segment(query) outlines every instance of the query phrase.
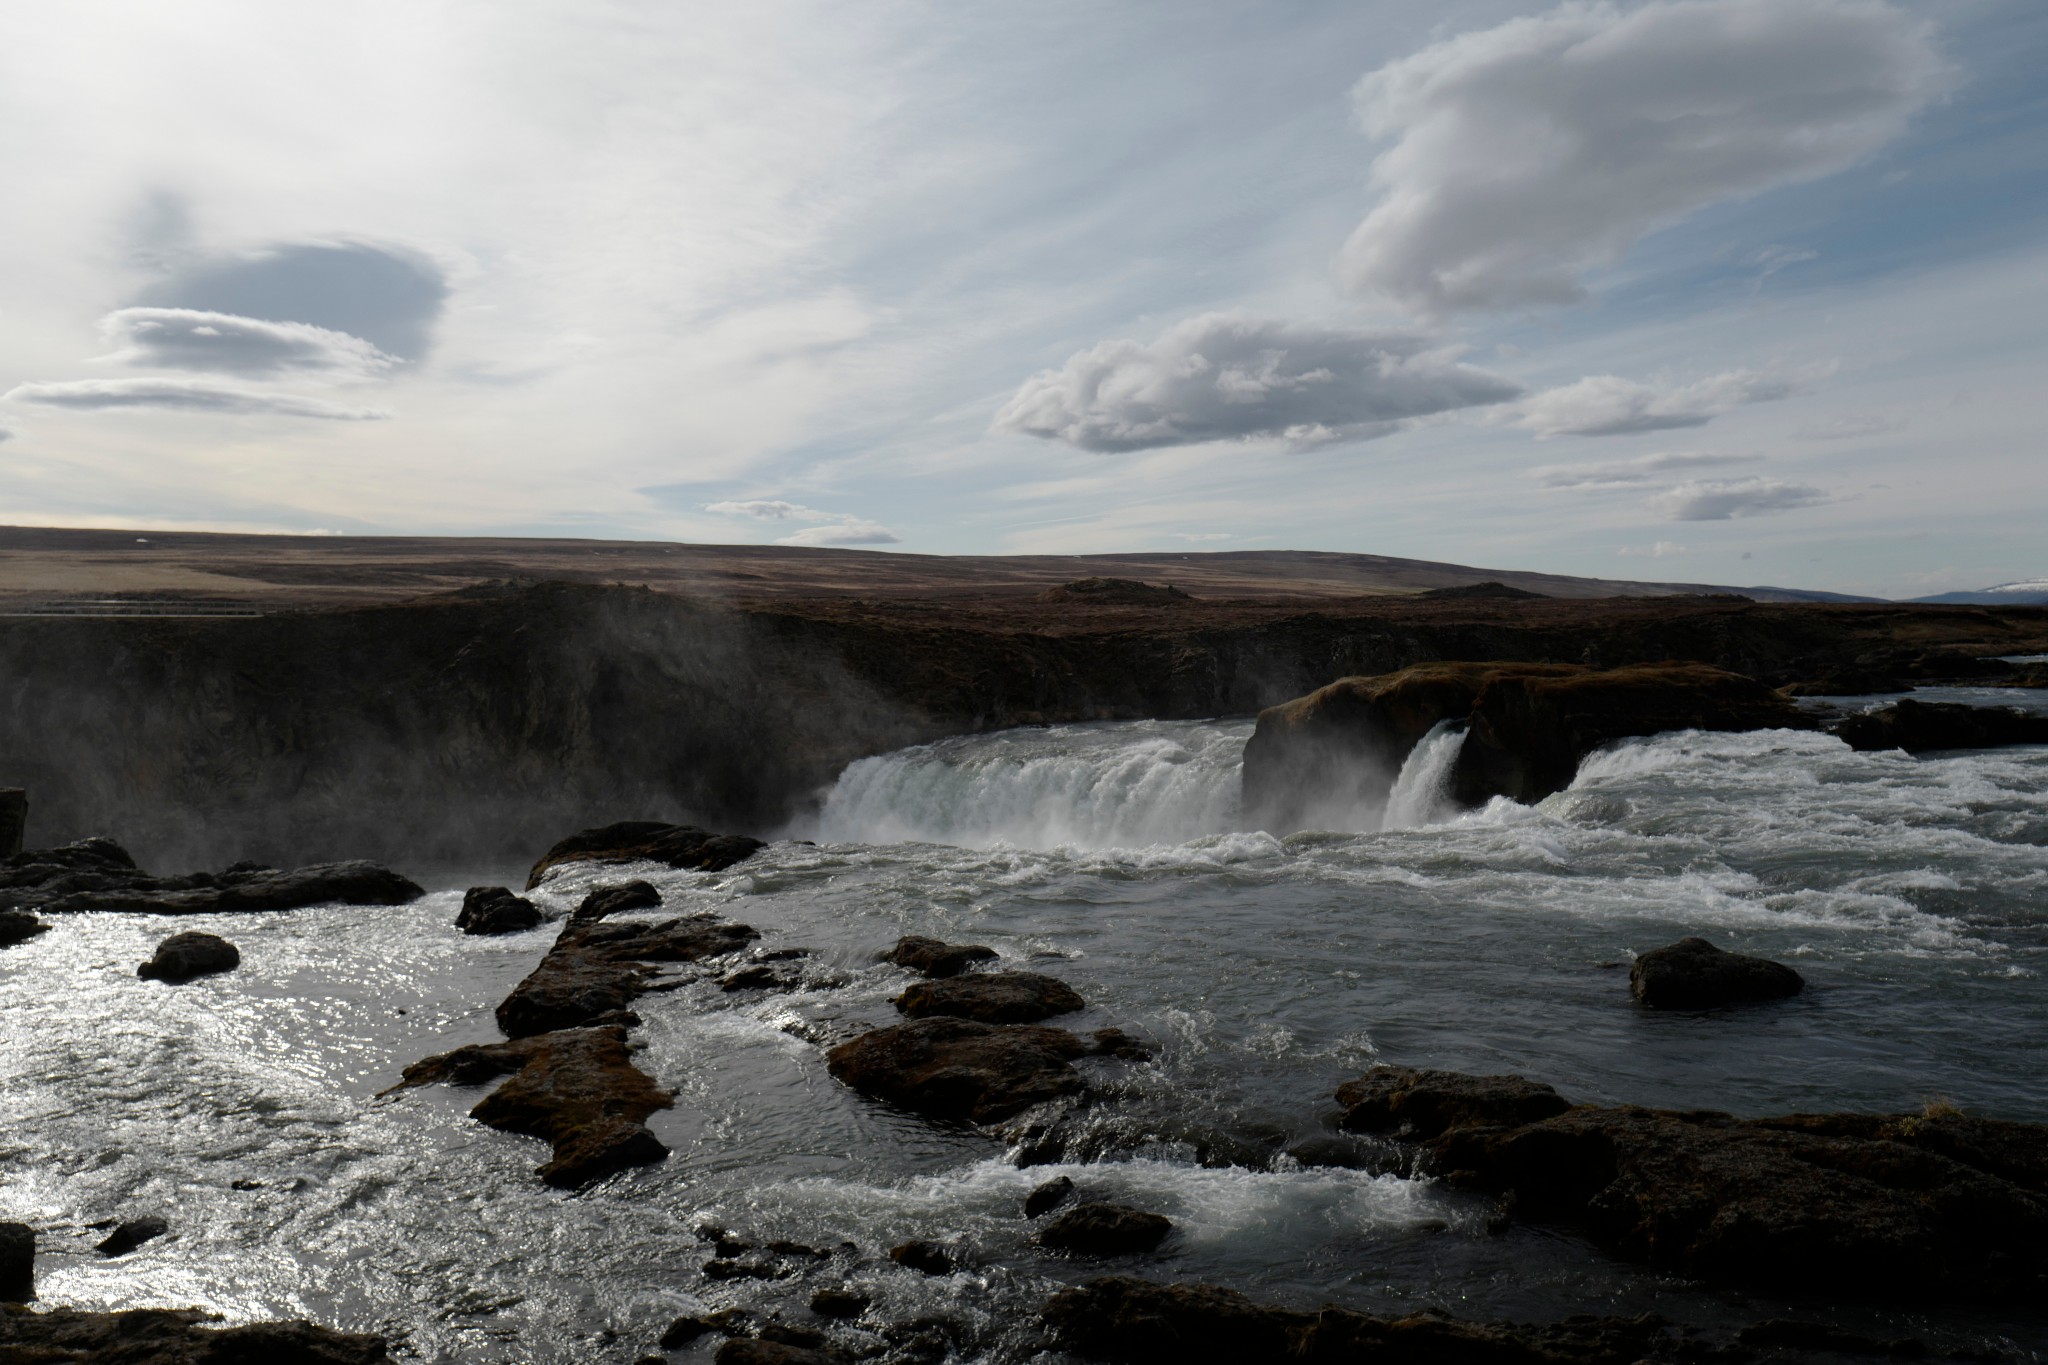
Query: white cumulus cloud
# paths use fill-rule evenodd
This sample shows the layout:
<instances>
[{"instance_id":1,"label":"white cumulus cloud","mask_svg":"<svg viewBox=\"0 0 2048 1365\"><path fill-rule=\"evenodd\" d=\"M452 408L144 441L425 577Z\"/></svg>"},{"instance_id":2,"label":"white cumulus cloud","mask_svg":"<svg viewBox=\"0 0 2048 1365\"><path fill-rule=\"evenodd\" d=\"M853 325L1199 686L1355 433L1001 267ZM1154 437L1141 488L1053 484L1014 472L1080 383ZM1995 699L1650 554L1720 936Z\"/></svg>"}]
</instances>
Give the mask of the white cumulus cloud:
<instances>
[{"instance_id":1,"label":"white cumulus cloud","mask_svg":"<svg viewBox=\"0 0 2048 1365\"><path fill-rule=\"evenodd\" d=\"M1459 362L1454 352L1417 333L1368 331L1217 313L1194 317L1169 329L1150 345L1128 340L1107 340L1028 380L995 416L996 428L1059 440L1095 452L1123 452L1216 441L1273 441L1300 448L1386 436L1408 419L1513 399L1523 391L1513 380Z\"/></svg>"},{"instance_id":2,"label":"white cumulus cloud","mask_svg":"<svg viewBox=\"0 0 2048 1365\"><path fill-rule=\"evenodd\" d=\"M209 380L139 378L129 379L21 383L0 397L0 401L17 402L78 411L145 408L162 410L243 415L272 415L348 421L378 420L390 417L389 411L341 405L295 394L249 389Z\"/></svg>"},{"instance_id":3,"label":"white cumulus cloud","mask_svg":"<svg viewBox=\"0 0 2048 1365\"><path fill-rule=\"evenodd\" d=\"M1670 521L1709 521L1763 515L1821 504L1831 500L1829 493L1810 485L1762 477L1688 480L1649 500L1650 510Z\"/></svg>"},{"instance_id":4,"label":"white cumulus cloud","mask_svg":"<svg viewBox=\"0 0 2048 1365\"><path fill-rule=\"evenodd\" d=\"M140 366L219 372L265 377L287 374L338 382L380 379L401 362L360 337L304 323L268 321L225 313L171 307L130 307L106 315L100 326L115 350L103 360Z\"/></svg>"},{"instance_id":5,"label":"white cumulus cloud","mask_svg":"<svg viewBox=\"0 0 2048 1365\"><path fill-rule=\"evenodd\" d=\"M1840 171L1892 140L1950 79L1925 23L1880 0L1664 0L1633 7L1574 1L1549 12L1444 40L1368 74L1354 92L1364 130L1391 143L1373 164L1372 181L1383 196L1343 248L1340 269L1350 287L1387 295L1426 315L1470 308L1571 302L1583 296L1582 272L1617 260L1642 236L1708 205Z\"/></svg>"},{"instance_id":6,"label":"white cumulus cloud","mask_svg":"<svg viewBox=\"0 0 2048 1365\"><path fill-rule=\"evenodd\" d=\"M1781 399L1799 391L1803 376L1754 370L1735 370L1712 375L1688 384L1645 383L1611 375L1588 376L1573 383L1537 393L1522 404L1517 425L1534 432L1542 440L1566 435L1602 436L1699 427L1736 406Z\"/></svg>"}]
</instances>

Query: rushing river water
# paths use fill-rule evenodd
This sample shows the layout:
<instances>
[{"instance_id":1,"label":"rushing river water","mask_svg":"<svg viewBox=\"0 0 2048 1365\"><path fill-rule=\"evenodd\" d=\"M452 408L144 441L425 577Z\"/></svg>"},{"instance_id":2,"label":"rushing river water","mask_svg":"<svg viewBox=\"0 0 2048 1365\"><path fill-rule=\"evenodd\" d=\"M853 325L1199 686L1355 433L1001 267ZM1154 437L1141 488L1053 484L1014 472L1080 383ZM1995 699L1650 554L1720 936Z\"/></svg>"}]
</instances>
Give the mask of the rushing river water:
<instances>
[{"instance_id":1,"label":"rushing river water","mask_svg":"<svg viewBox=\"0 0 2048 1365\"><path fill-rule=\"evenodd\" d=\"M1379 1061L1537 1076L1578 1100L1776 1112L1914 1109L1937 1097L1990 1116L2048 1121L2048 749L1927 756L1858 753L1815 733L1675 734L1605 750L1541 806L1449 813L1439 792L1448 746L1419 745L1376 829L1279 837L1235 829L1238 763L1249 721L1053 727L954 740L852 764L809 827L720 876L641 868L676 912L710 909L760 928L766 946L811 948L810 985L796 993L727 995L708 979L641 1000L643 1067L679 1094L651 1123L674 1155L575 1196L543 1189L532 1174L544 1147L466 1119L479 1092L435 1087L379 1099L408 1061L495 1034L490 1010L542 953L555 930L476 940L453 929L459 887L410 906L182 920L83 914L0 956L0 1215L39 1226L43 1301L98 1307L203 1304L235 1318L297 1316L391 1335L402 1360L631 1363L677 1314L735 1305L805 1323L813 1289L849 1281L874 1294L884 1319L945 1318L957 1361L1063 1360L1033 1348L1032 1312L1054 1288L1104 1271L1036 1251L1019 1202L1052 1175L1172 1217L1178 1231L1159 1252L1112 1264L1125 1272L1228 1284L1270 1301L1545 1321L1576 1312L1646 1312L1715 1327L1789 1313L2041 1360L2048 1319L2003 1313L1800 1302L1715 1290L1630 1268L1553 1229L1487 1230L1489 1204L1425 1181L1300 1163L1287 1150L1329 1136L1333 1088ZM1091 1002L1071 1027L1123 1026L1155 1050L1151 1064L1087 1063L1109 1092L1080 1130L1087 1159L1020 1170L994 1139L921 1121L852 1096L826 1075L821 1045L888 1022L907 975L873 958L905 932L994 945L1006 961L1066 979ZM1811 989L1788 1003L1711 1014L1647 1015L1627 998L1629 955L1690 933L1796 964ZM707 1282L701 1224L839 1250L823 1267L783 1281ZM242 949L240 970L173 989L133 975L158 938L185 927L225 933ZM148 1213L166 1217L174 1233L116 1261L94 1256L92 1222ZM883 1250L920 1236L970 1249L975 1267L937 1280L892 1266ZM535 899L560 914L615 868L563 875ZM707 1343L668 1358L709 1360Z\"/></svg>"}]
</instances>

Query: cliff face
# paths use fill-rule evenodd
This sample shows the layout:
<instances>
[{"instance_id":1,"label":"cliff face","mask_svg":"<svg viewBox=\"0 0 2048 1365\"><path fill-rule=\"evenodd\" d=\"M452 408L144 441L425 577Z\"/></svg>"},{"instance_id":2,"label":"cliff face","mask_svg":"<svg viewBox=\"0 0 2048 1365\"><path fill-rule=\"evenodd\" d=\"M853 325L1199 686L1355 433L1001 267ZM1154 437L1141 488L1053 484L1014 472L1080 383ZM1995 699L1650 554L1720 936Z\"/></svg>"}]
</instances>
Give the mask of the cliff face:
<instances>
[{"instance_id":1,"label":"cliff face","mask_svg":"<svg viewBox=\"0 0 2048 1365\"><path fill-rule=\"evenodd\" d=\"M691 821L717 829L769 831L801 807L852 758L946 735L1033 722L1252 713L1341 678L1443 659L1537 660L1610 666L1675 657L1700 659L1778 684L1877 656L2048 651L2048 610L1755 605L1711 599L1442 603L1357 598L1325 603L1182 603L1156 609L1025 603L711 603L637 589L534 583L346 611L222 619L0 619L0 786L29 789L31 843L115 831L149 865L171 867L370 856L414 868L526 861L569 830L626 818Z\"/></svg>"}]
</instances>

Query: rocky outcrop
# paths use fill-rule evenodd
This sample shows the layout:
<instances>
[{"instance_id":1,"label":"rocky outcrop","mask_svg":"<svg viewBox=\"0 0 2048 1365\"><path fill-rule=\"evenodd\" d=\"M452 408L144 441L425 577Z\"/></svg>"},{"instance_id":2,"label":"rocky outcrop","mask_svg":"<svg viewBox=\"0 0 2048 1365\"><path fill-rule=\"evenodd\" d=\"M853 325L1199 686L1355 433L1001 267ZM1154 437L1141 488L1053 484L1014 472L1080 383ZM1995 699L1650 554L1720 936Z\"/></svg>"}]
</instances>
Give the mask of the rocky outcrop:
<instances>
[{"instance_id":1,"label":"rocky outcrop","mask_svg":"<svg viewBox=\"0 0 2048 1365\"><path fill-rule=\"evenodd\" d=\"M231 971L240 965L240 954L233 944L215 935L197 932L186 932L169 936L158 945L151 959L139 965L137 971L138 977L176 983L188 981L201 976Z\"/></svg>"},{"instance_id":2,"label":"rocky outcrop","mask_svg":"<svg viewBox=\"0 0 2048 1365\"><path fill-rule=\"evenodd\" d=\"M856 1091L938 1119L994 1124L1039 1103L1085 1090L1085 1081L1071 1063L1098 1050L1067 1030L1041 1025L1000 1025L937 1016L871 1032L833 1048L828 1054L829 1073Z\"/></svg>"},{"instance_id":3,"label":"rocky outcrop","mask_svg":"<svg viewBox=\"0 0 2048 1365\"><path fill-rule=\"evenodd\" d=\"M1098 576L1073 581L1047 589L1039 594L1039 600L1049 603L1068 603L1109 606L1169 606L1193 601L1189 594L1171 585L1152 585L1139 580Z\"/></svg>"},{"instance_id":4,"label":"rocky outcrop","mask_svg":"<svg viewBox=\"0 0 2048 1365\"><path fill-rule=\"evenodd\" d=\"M1732 1004L1783 999L1804 989L1804 978L1794 969L1766 959L1727 952L1699 937L1687 937L1667 946L1642 953L1630 968L1631 995L1646 1008L1696 1010Z\"/></svg>"},{"instance_id":5,"label":"rocky outcrop","mask_svg":"<svg viewBox=\"0 0 2048 1365\"><path fill-rule=\"evenodd\" d=\"M472 1086L502 1076L510 1077L470 1110L472 1117L494 1128L547 1140L553 1147L552 1159L537 1169L544 1183L573 1189L631 1166L661 1161L669 1151L643 1124L649 1114L672 1105L672 1095L633 1065L623 1026L556 1031L497 1044L470 1045L407 1066L397 1090L437 1083Z\"/></svg>"},{"instance_id":6,"label":"rocky outcrop","mask_svg":"<svg viewBox=\"0 0 2048 1365\"><path fill-rule=\"evenodd\" d=\"M104 1313L65 1308L36 1311L10 1306L0 1308L0 1358L47 1365L246 1365L288 1362L292 1365L391 1365L382 1337L339 1332L302 1321L252 1323L230 1328L216 1327L220 1316L198 1310L139 1309Z\"/></svg>"},{"instance_id":7,"label":"rocky outcrop","mask_svg":"<svg viewBox=\"0 0 2048 1365\"><path fill-rule=\"evenodd\" d=\"M0 1222L0 1303L23 1303L34 1298L34 1271L36 1248L36 1237L33 1228L26 1224L15 1222Z\"/></svg>"},{"instance_id":8,"label":"rocky outcrop","mask_svg":"<svg viewBox=\"0 0 2048 1365\"><path fill-rule=\"evenodd\" d=\"M1473 1126L1517 1126L1542 1120L1568 1111L1571 1105L1547 1085L1513 1075L1481 1075L1381 1065L1362 1078L1340 1085L1335 1097L1344 1108L1341 1126L1350 1132L1389 1133L1412 1139L1432 1138L1451 1128Z\"/></svg>"},{"instance_id":9,"label":"rocky outcrop","mask_svg":"<svg viewBox=\"0 0 2048 1365\"><path fill-rule=\"evenodd\" d=\"M948 944L936 939L915 935L902 937L894 947L882 956L881 960L934 979L955 977L999 956L992 948L976 944L962 945Z\"/></svg>"},{"instance_id":10,"label":"rocky outcrop","mask_svg":"<svg viewBox=\"0 0 2048 1365\"><path fill-rule=\"evenodd\" d=\"M1034 973L1010 972L1002 973L980 973L916 983L894 1001L898 1010L913 1019L947 1016L1000 1024L1032 1023L1087 1008L1085 1000L1062 981Z\"/></svg>"},{"instance_id":11,"label":"rocky outcrop","mask_svg":"<svg viewBox=\"0 0 2048 1365\"><path fill-rule=\"evenodd\" d=\"M1468 1323L1432 1314L1386 1319L1331 1306L1310 1312L1261 1305L1233 1290L1201 1284L1163 1284L1115 1276L1061 1290L1046 1305L1042 1315L1057 1345L1086 1358L1135 1365L1245 1365L1249 1362L1299 1361L1335 1365L1367 1360L1377 1365L1628 1365L1664 1354L1659 1348L1678 1340L1658 1319L1574 1318L1554 1326L1532 1327Z\"/></svg>"},{"instance_id":12,"label":"rocky outcrop","mask_svg":"<svg viewBox=\"0 0 2048 1365\"><path fill-rule=\"evenodd\" d=\"M1858 751L1903 750L1910 753L2048 743L2048 715L2037 715L2007 707L1976 707L1946 703L1929 703L1907 698L1882 708L1847 718L1833 726L1833 732Z\"/></svg>"},{"instance_id":13,"label":"rocky outcrop","mask_svg":"<svg viewBox=\"0 0 2048 1365\"><path fill-rule=\"evenodd\" d=\"M27 941L47 931L50 926L29 912L16 910L0 910L0 949Z\"/></svg>"},{"instance_id":14,"label":"rocky outcrop","mask_svg":"<svg viewBox=\"0 0 2048 1365\"><path fill-rule=\"evenodd\" d=\"M611 915L635 909L654 908L663 904L659 892L648 882L636 879L622 884L603 886L591 890L571 915L572 921L580 923L601 920Z\"/></svg>"},{"instance_id":15,"label":"rocky outcrop","mask_svg":"<svg viewBox=\"0 0 2048 1365\"><path fill-rule=\"evenodd\" d=\"M1173 1224L1164 1216L1119 1204L1091 1202L1072 1207L1052 1218L1038 1234L1038 1242L1046 1248L1073 1254L1100 1257L1143 1253L1156 1249L1173 1230Z\"/></svg>"},{"instance_id":16,"label":"rocky outcrop","mask_svg":"<svg viewBox=\"0 0 2048 1365\"><path fill-rule=\"evenodd\" d=\"M694 826L630 820L580 832L556 843L531 869L526 889L535 889L554 868L578 862L621 863L652 860L678 869L719 872L749 857L766 845L748 836L713 834Z\"/></svg>"},{"instance_id":17,"label":"rocky outcrop","mask_svg":"<svg viewBox=\"0 0 2048 1365\"><path fill-rule=\"evenodd\" d=\"M156 1217L143 1217L123 1221L117 1224L107 1236L95 1246L95 1251L104 1258L115 1258L126 1255L147 1243L169 1233L169 1225L164 1219Z\"/></svg>"},{"instance_id":18,"label":"rocky outcrop","mask_svg":"<svg viewBox=\"0 0 2048 1365\"><path fill-rule=\"evenodd\" d=\"M288 871L243 862L218 872L156 877L138 868L126 850L110 839L92 838L58 848L22 852L0 863L0 901L48 912L97 910L163 914L191 914L281 911L328 903L390 905L409 903L425 894L421 886L377 864L361 861L315 864Z\"/></svg>"},{"instance_id":19,"label":"rocky outcrop","mask_svg":"<svg viewBox=\"0 0 2048 1365\"><path fill-rule=\"evenodd\" d=\"M1974 1118L1946 1110L1920 1115L1803 1115L1749 1121L1714 1112L1578 1106L1532 1121L1519 1121L1521 1106L1548 1089L1514 1078L1476 1078L1509 1100L1448 1112L1412 1126L1408 1135L1426 1140L1426 1165L1454 1182L1510 1195L1518 1216L1570 1224L1613 1252L1663 1270L1708 1280L1761 1284L1775 1291L2037 1302L2048 1289L2048 1126ZM1388 1111L1428 1112L1427 1090L1445 1088L1447 1074L1386 1068L1367 1078Z\"/></svg>"},{"instance_id":20,"label":"rocky outcrop","mask_svg":"<svg viewBox=\"0 0 2048 1365\"><path fill-rule=\"evenodd\" d=\"M531 901L515 895L505 887L472 887L467 890L455 925L466 934L492 936L519 932L537 927L543 922L543 916Z\"/></svg>"},{"instance_id":21,"label":"rocky outcrop","mask_svg":"<svg viewBox=\"0 0 2048 1365\"><path fill-rule=\"evenodd\" d=\"M520 982L496 1010L497 1023L508 1036L518 1038L604 1021L620 1014L654 982L655 964L695 962L732 953L760 936L753 928L703 915L651 923L568 923L536 969Z\"/></svg>"},{"instance_id":22,"label":"rocky outcrop","mask_svg":"<svg viewBox=\"0 0 2048 1365\"><path fill-rule=\"evenodd\" d=\"M1728 731L1764 728L1815 728L1819 721L1754 679L1697 663L1667 662L1600 671L1566 664L1427 663L1385 675L1342 679L1299 699L1262 711L1244 757L1242 800L1246 819L1259 827L1283 832L1315 823L1349 829L1382 809L1394 779L1415 744L1440 722L1461 722L1467 729L1451 777L1452 795L1468 807L1502 795L1529 804L1569 785L1586 753L1615 740L1685 729Z\"/></svg>"}]
</instances>

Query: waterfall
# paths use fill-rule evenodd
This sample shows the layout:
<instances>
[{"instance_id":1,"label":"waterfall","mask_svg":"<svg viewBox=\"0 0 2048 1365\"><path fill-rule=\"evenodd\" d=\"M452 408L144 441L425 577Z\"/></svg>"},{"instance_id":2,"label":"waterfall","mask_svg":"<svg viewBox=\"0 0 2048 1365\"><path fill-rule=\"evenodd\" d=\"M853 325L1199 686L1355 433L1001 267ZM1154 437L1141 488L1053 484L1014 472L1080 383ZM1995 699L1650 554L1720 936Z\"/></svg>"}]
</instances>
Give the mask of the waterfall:
<instances>
[{"instance_id":1,"label":"waterfall","mask_svg":"<svg viewBox=\"0 0 2048 1365\"><path fill-rule=\"evenodd\" d=\"M1449 819L1459 809L1451 794L1451 777L1466 734L1464 720L1442 720L1422 737L1408 755L1390 791L1381 826L1383 830L1412 829Z\"/></svg>"},{"instance_id":2,"label":"waterfall","mask_svg":"<svg viewBox=\"0 0 2048 1365\"><path fill-rule=\"evenodd\" d=\"M1249 723L1144 722L1109 725L1067 725L945 740L857 761L847 767L828 793L813 827L798 832L832 843L929 842L984 848L1000 844L1039 848L1067 846L1098 848L1174 845L1235 828L1242 755Z\"/></svg>"}]
</instances>

